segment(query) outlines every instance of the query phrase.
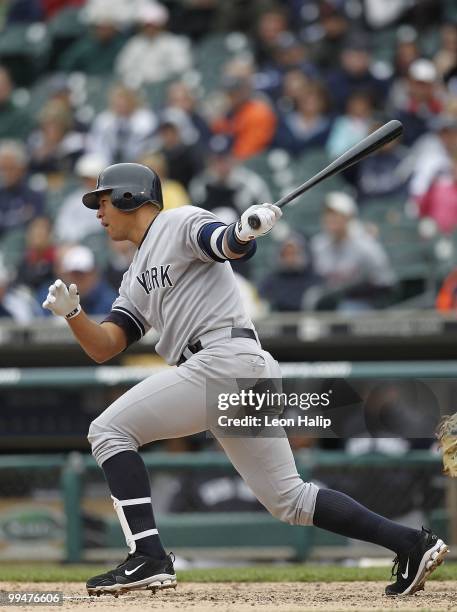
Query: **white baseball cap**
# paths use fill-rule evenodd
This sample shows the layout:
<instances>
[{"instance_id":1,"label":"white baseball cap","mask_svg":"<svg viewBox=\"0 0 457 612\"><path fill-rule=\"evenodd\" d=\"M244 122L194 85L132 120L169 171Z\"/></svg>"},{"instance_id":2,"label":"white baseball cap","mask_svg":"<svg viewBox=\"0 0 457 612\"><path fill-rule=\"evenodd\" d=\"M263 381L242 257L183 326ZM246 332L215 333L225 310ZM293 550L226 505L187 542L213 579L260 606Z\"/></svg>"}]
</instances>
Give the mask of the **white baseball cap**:
<instances>
[{"instance_id":1,"label":"white baseball cap","mask_svg":"<svg viewBox=\"0 0 457 612\"><path fill-rule=\"evenodd\" d=\"M97 178L99 175L109 164L104 158L97 154L90 153L81 156L78 160L75 165L75 173L79 176L85 178Z\"/></svg>"},{"instance_id":2,"label":"white baseball cap","mask_svg":"<svg viewBox=\"0 0 457 612\"><path fill-rule=\"evenodd\" d=\"M93 252L88 247L81 245L78 245L70 248L64 253L61 263L61 270L64 272L89 272L95 269L95 258Z\"/></svg>"},{"instance_id":3,"label":"white baseball cap","mask_svg":"<svg viewBox=\"0 0 457 612\"><path fill-rule=\"evenodd\" d=\"M326 208L343 215L349 217L353 217L357 215L358 211L357 205L352 197L346 193L342 192L329 192L326 196L324 202Z\"/></svg>"},{"instance_id":4,"label":"white baseball cap","mask_svg":"<svg viewBox=\"0 0 457 612\"><path fill-rule=\"evenodd\" d=\"M433 62L427 59L416 59L418 60L413 61L409 68L408 73L411 78L417 81L429 83L432 83L436 81L438 75L437 70Z\"/></svg>"},{"instance_id":5,"label":"white baseball cap","mask_svg":"<svg viewBox=\"0 0 457 612\"><path fill-rule=\"evenodd\" d=\"M167 8L161 4L157 2L149 2L143 5L142 5L139 11L138 18L139 22L145 24L153 24L161 26L166 24L168 20L169 14Z\"/></svg>"}]
</instances>

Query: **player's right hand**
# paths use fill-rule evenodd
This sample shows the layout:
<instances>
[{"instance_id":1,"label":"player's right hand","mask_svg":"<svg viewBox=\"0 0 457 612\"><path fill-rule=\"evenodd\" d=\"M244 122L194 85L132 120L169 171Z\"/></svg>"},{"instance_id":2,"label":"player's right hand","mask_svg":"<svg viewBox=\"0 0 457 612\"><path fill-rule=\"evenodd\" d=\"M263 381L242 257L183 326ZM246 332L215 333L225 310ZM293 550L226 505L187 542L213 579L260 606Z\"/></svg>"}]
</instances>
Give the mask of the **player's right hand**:
<instances>
[{"instance_id":1,"label":"player's right hand","mask_svg":"<svg viewBox=\"0 0 457 612\"><path fill-rule=\"evenodd\" d=\"M47 297L41 306L51 311L56 315L65 317L68 320L78 315L81 311L80 301L77 286L74 284L71 284L68 289L66 285L61 279L57 279L49 288Z\"/></svg>"},{"instance_id":2,"label":"player's right hand","mask_svg":"<svg viewBox=\"0 0 457 612\"><path fill-rule=\"evenodd\" d=\"M242 241L248 241L268 233L282 216L282 211L278 206L269 203L265 203L261 205L254 205L248 208L241 216L235 227L235 231L236 237ZM256 214L260 222L260 226L256 229L251 228L249 224L249 217L254 214Z\"/></svg>"}]
</instances>

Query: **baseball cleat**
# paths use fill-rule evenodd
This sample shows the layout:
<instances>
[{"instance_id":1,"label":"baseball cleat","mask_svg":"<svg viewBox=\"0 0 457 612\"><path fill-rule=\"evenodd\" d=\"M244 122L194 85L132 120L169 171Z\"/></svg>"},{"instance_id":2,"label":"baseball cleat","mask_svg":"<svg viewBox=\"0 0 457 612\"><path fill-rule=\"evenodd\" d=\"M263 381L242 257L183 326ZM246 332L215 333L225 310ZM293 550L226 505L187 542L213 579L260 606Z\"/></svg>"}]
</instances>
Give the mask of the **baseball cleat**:
<instances>
[{"instance_id":1,"label":"baseball cleat","mask_svg":"<svg viewBox=\"0 0 457 612\"><path fill-rule=\"evenodd\" d=\"M416 545L407 553L403 555L398 555L394 560L394 565L392 571L392 577L396 576L396 582L387 586L385 592L387 596L401 596L412 595L417 592L424 589L425 582L431 574L444 560L445 555L449 552L448 546L428 529L422 528L422 533Z\"/></svg>"},{"instance_id":2,"label":"baseball cleat","mask_svg":"<svg viewBox=\"0 0 457 612\"><path fill-rule=\"evenodd\" d=\"M126 559L115 568L103 574L92 577L86 583L87 590L89 595L98 595L110 594L116 596L133 590L144 589L149 589L155 592L160 589L173 588L177 586L176 576L173 564L174 556L172 552L163 559L156 559L138 554L128 555Z\"/></svg>"}]
</instances>

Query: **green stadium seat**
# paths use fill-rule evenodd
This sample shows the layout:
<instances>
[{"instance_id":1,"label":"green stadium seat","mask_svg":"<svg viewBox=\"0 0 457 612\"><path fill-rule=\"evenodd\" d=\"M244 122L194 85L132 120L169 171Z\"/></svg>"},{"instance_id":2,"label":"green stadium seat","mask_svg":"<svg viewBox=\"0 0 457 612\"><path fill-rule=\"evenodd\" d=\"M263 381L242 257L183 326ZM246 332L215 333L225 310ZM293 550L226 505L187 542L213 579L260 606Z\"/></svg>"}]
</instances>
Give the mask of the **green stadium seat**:
<instances>
[{"instance_id":1,"label":"green stadium seat","mask_svg":"<svg viewBox=\"0 0 457 612\"><path fill-rule=\"evenodd\" d=\"M25 229L20 228L7 231L0 241L0 255L7 268L12 269L16 268L22 259L25 245Z\"/></svg>"},{"instance_id":2,"label":"green stadium seat","mask_svg":"<svg viewBox=\"0 0 457 612\"><path fill-rule=\"evenodd\" d=\"M232 32L228 34L224 33L219 33L211 34L203 38L196 46L194 53L195 65L201 76L203 89L207 92L211 91L219 86L220 79L223 65L229 60L234 57L251 52L248 39L244 34L236 32Z\"/></svg>"},{"instance_id":3,"label":"green stadium seat","mask_svg":"<svg viewBox=\"0 0 457 612\"><path fill-rule=\"evenodd\" d=\"M56 38L75 39L80 35L87 33L87 25L83 22L81 9L76 7L69 6L58 11L51 19L48 24L49 32L50 36L54 39Z\"/></svg>"},{"instance_id":4,"label":"green stadium seat","mask_svg":"<svg viewBox=\"0 0 457 612\"><path fill-rule=\"evenodd\" d=\"M105 234L101 233L96 233L85 237L82 241L82 244L88 247L94 252L95 258L98 267L103 270L107 266L109 259L108 240Z\"/></svg>"},{"instance_id":5,"label":"green stadium seat","mask_svg":"<svg viewBox=\"0 0 457 612\"><path fill-rule=\"evenodd\" d=\"M48 31L45 25L40 23L30 25L16 24L11 24L1 32L0 41L0 60L9 70L16 85L21 86L28 86L35 80L44 69L48 60L50 48L50 39Z\"/></svg>"}]
</instances>

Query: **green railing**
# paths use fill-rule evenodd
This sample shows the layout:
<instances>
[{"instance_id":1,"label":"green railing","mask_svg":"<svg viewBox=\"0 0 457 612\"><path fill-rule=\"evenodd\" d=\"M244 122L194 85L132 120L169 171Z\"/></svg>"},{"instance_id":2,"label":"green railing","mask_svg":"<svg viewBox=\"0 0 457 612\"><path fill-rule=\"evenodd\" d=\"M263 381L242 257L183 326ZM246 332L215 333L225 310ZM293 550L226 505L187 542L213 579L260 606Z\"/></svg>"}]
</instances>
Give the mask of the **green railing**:
<instances>
[{"instance_id":1,"label":"green railing","mask_svg":"<svg viewBox=\"0 0 457 612\"><path fill-rule=\"evenodd\" d=\"M282 523L265 513L240 512L184 514L164 515L158 518L165 543L173 547L216 547L220 546L241 547L289 547L294 550L294 558L302 560L308 556L312 543L312 530ZM77 562L83 559L83 526L81 508L85 473L91 470L99 469L92 457L78 453L71 453L66 456L61 454L32 456L18 455L0 456L0 469L30 470L52 468L61 470L61 486L66 525L66 544L65 557L67 562ZM370 454L352 457L343 452L331 451L310 451L297 460L297 469L304 480L309 480L311 471L315 467L388 468L398 467L398 457L389 457L379 454ZM223 453L211 452L172 454L159 452L142 454L148 469L169 471L218 468L234 474L234 467ZM412 467L436 465L440 463L440 457L427 451L412 451L401 457L402 467ZM109 541L120 541L121 535L120 529L115 522Z\"/></svg>"},{"instance_id":2,"label":"green railing","mask_svg":"<svg viewBox=\"0 0 457 612\"><path fill-rule=\"evenodd\" d=\"M0 388L18 387L23 388L57 388L85 386L96 386L133 385L168 366L143 367L99 366L100 367L56 368L0 368ZM319 362L311 363L301 362L280 364L283 376L287 378L303 378L307 379L326 378L350 378L355 379L378 378L396 378L400 379L419 378L457 378L457 361L422 361L390 362Z\"/></svg>"}]
</instances>

